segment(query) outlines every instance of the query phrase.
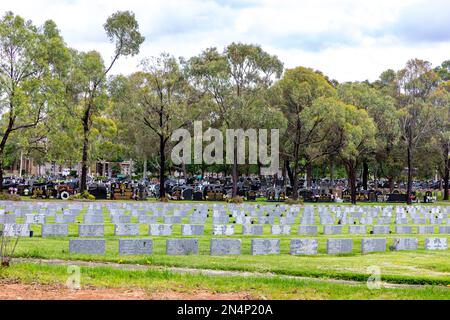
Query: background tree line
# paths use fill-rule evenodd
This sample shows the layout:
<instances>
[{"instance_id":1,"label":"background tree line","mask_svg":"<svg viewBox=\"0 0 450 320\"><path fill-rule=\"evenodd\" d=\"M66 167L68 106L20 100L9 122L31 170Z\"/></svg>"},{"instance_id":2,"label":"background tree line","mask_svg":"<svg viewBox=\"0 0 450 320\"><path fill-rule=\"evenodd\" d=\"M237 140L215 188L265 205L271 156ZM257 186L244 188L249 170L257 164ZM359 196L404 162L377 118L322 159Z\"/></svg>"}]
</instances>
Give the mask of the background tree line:
<instances>
[{"instance_id":1,"label":"background tree line","mask_svg":"<svg viewBox=\"0 0 450 320\"><path fill-rule=\"evenodd\" d=\"M434 69L429 62L417 59L409 60L402 70L385 70L377 81L339 83L318 71L303 67L285 69L279 58L252 44L232 43L223 49L207 48L198 55L187 59L174 57L166 53L143 60L138 71L129 75L110 75L114 65L120 57L137 55L144 40L133 12L124 11L112 14L104 24L105 34L115 47L114 57L105 62L98 51L80 52L68 47L53 20L38 26L8 11L0 20L0 188L5 170L24 153L40 164L50 161L71 166L81 162L80 190L86 190L88 166L95 161L105 160L112 161L131 158L137 162L139 171L146 177L148 171L157 175L161 182L175 169L187 173L222 172L233 177L233 197L237 192L236 179L242 174L259 173L260 165L238 165L236 156L233 165L215 164L173 166L168 156L174 142L170 139L174 130L181 128L193 130L193 120L202 120L205 125L224 130L232 128L281 129L282 174L293 187L293 198L298 199L298 177L306 173L309 185L312 175L335 178L344 174L348 178L352 201L356 201L356 179L361 176L363 188L367 190L369 178L389 180L391 190L397 180L406 179L408 196L411 192L414 178L432 178L437 171L444 184L444 200L448 200L450 132L450 59ZM166 194L161 183L161 195Z\"/></svg>"}]
</instances>

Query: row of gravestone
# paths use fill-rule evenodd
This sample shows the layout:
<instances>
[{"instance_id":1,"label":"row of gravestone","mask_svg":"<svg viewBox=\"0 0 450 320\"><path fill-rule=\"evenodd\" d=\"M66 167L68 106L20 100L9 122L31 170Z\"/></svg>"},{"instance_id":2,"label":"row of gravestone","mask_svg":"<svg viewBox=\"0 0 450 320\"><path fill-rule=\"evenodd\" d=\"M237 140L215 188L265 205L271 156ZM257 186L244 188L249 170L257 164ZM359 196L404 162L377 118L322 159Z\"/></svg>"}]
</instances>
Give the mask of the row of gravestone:
<instances>
[{"instance_id":1,"label":"row of gravestone","mask_svg":"<svg viewBox=\"0 0 450 320\"><path fill-rule=\"evenodd\" d=\"M106 254L106 241L93 239L71 239L69 242L69 252L72 254ZM153 253L153 239L119 239L119 255L140 255ZM198 239L166 239L166 255L187 255L199 253L199 243ZM221 255L241 255L242 240L238 239L211 239L210 244L210 255L216 256ZM280 239L251 239L251 255L276 255L280 254ZM290 255L314 255L318 253L318 239L291 239L290 246ZM327 254L349 254L353 252L353 239L327 239L326 250ZM386 247L387 243L386 238L364 238L361 243L361 253L386 252ZM393 244L388 248L392 251L409 250L418 250L418 238L399 238L394 240ZM427 238L425 241L425 250L448 250L448 244L447 238Z\"/></svg>"},{"instance_id":2,"label":"row of gravestone","mask_svg":"<svg viewBox=\"0 0 450 320\"><path fill-rule=\"evenodd\" d=\"M340 225L354 225L358 222L362 225L382 225L391 224L392 219L388 217L379 218L375 221L369 217L356 219L352 218L348 218L337 220L332 217L329 216L325 217L320 217L320 225L334 225L338 220ZM55 215L35 214L27 214L25 217L25 223L32 224L44 224L48 222L48 218L52 217L56 223L74 223L79 215L73 214L59 214ZM137 215L138 223L156 223L160 217L165 223L174 224L182 224L182 218L187 215L172 215L168 216L150 215ZM275 216L270 216L258 217L256 218L243 215L233 215L235 224L275 224ZM412 224L417 225L427 225L425 224L439 225L446 223L450 226L450 219L436 218L429 219L421 218L411 220ZM101 214L86 214L83 218L85 223L104 223L106 218ZM122 215L116 214L110 216L111 223L130 223L133 215ZM204 224L207 218L207 214L193 214L188 217L190 224ZM212 224L228 224L231 220L229 215L212 215ZM279 225L291 225L296 223L296 217L292 215L288 215L279 218ZM0 215L0 223L15 223L16 215ZM315 217L304 215L300 219L300 224L304 225L315 224ZM409 224L409 219L396 219L394 224Z\"/></svg>"},{"instance_id":3,"label":"row of gravestone","mask_svg":"<svg viewBox=\"0 0 450 320\"><path fill-rule=\"evenodd\" d=\"M41 237L65 237L69 235L69 224L42 224ZM103 237L105 234L105 225L101 224L78 224L78 235L81 237ZM114 236L140 236L140 224L114 224ZM5 236L29 236L30 229L28 224L5 224L2 228L5 232ZM173 233L173 225L169 224L150 224L148 234L154 236L171 236ZM181 225L181 234L184 236L199 236L205 234L205 225ZM212 234L229 236L235 234L235 230L234 225L213 225ZM244 225L242 235L264 235L264 225ZM299 226L297 230L298 235L316 236L319 233L318 226ZM271 228L271 235L291 235L291 226L287 225L273 225ZM323 235L333 235L342 234L343 228L341 224L337 226L324 226ZM348 234L365 235L367 231L365 226L348 226ZM374 226L370 234L387 234L391 233L390 226ZM434 234L436 230L433 226L417 226L417 234ZM413 234L413 230L411 226L397 226L395 230L397 234ZM439 234L450 234L450 226L439 226Z\"/></svg>"}]
</instances>

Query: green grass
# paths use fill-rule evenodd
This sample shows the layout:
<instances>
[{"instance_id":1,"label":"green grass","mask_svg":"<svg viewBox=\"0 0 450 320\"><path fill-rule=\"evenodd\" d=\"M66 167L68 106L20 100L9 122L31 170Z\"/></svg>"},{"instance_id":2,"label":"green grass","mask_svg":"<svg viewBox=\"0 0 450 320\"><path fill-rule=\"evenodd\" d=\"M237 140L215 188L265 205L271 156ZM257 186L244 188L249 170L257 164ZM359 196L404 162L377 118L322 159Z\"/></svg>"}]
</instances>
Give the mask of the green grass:
<instances>
[{"instance_id":1,"label":"green grass","mask_svg":"<svg viewBox=\"0 0 450 320\"><path fill-rule=\"evenodd\" d=\"M138 271L122 270L105 267L81 267L81 286L90 286L114 288L136 288L145 289L148 293L169 292L189 293L198 290L205 290L216 293L245 293L252 299L450 299L450 289L431 286L404 288L383 288L370 291L365 284L355 285L308 280L290 279L277 277L269 278L232 276L228 277L185 274L177 274L165 271L155 270ZM16 264L9 268L0 270L0 278L16 280L25 283L56 284L65 284L68 276L66 266L27 264Z\"/></svg>"}]
</instances>

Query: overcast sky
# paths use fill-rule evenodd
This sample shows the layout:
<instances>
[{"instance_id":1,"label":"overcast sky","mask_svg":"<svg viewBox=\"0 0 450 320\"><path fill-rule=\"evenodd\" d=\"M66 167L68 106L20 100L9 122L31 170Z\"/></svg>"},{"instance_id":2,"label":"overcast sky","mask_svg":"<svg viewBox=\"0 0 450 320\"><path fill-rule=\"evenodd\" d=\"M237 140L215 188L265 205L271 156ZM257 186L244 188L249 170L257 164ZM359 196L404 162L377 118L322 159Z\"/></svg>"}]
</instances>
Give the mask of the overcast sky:
<instances>
[{"instance_id":1,"label":"overcast sky","mask_svg":"<svg viewBox=\"0 0 450 320\"><path fill-rule=\"evenodd\" d=\"M0 12L12 11L40 26L45 20L54 19L68 45L79 50L99 50L107 63L115 47L107 41L103 26L108 16L118 10L130 10L134 12L139 23L141 32L147 38L138 57L119 60L112 72L128 74L136 70L139 62L144 58L167 52L176 56L189 57L198 54L207 47L216 47L221 50L232 41L259 44L269 53L278 55L287 68L303 65L316 69L339 81L376 80L382 71L391 68L397 70L404 66L407 60L415 57L427 60L436 65L450 58L450 0L247 0L61 0L14 0L0 2Z\"/></svg>"}]
</instances>

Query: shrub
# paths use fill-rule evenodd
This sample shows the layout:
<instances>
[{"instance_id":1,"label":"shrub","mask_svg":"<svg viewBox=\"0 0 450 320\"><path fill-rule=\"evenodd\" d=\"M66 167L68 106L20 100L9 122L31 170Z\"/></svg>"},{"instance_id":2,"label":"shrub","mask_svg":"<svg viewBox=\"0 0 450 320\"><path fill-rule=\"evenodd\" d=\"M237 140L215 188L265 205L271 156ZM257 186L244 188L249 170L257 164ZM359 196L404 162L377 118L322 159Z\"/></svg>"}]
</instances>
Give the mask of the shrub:
<instances>
[{"instance_id":1,"label":"shrub","mask_svg":"<svg viewBox=\"0 0 450 320\"><path fill-rule=\"evenodd\" d=\"M295 200L293 199L286 199L285 202L286 204L291 205L303 205L304 203L302 199Z\"/></svg>"},{"instance_id":2,"label":"shrub","mask_svg":"<svg viewBox=\"0 0 450 320\"><path fill-rule=\"evenodd\" d=\"M239 196L237 196L232 198L231 198L226 201L229 203L238 204L242 204L244 202L244 198Z\"/></svg>"},{"instance_id":3,"label":"shrub","mask_svg":"<svg viewBox=\"0 0 450 320\"><path fill-rule=\"evenodd\" d=\"M164 203L168 203L169 201L168 197L164 196L164 197L159 198L159 201Z\"/></svg>"},{"instance_id":4,"label":"shrub","mask_svg":"<svg viewBox=\"0 0 450 320\"><path fill-rule=\"evenodd\" d=\"M20 201L21 199L22 198L18 195L5 193L0 193L0 200L5 201Z\"/></svg>"},{"instance_id":5,"label":"shrub","mask_svg":"<svg viewBox=\"0 0 450 320\"><path fill-rule=\"evenodd\" d=\"M79 193L70 197L69 200L95 200L95 196L91 195L88 191L83 191L85 192Z\"/></svg>"},{"instance_id":6,"label":"shrub","mask_svg":"<svg viewBox=\"0 0 450 320\"><path fill-rule=\"evenodd\" d=\"M5 225L0 225L0 269L2 268L9 267L11 258L13 256L19 240L19 237L15 237L15 239L12 237L7 237L3 229Z\"/></svg>"}]
</instances>

